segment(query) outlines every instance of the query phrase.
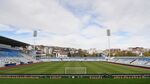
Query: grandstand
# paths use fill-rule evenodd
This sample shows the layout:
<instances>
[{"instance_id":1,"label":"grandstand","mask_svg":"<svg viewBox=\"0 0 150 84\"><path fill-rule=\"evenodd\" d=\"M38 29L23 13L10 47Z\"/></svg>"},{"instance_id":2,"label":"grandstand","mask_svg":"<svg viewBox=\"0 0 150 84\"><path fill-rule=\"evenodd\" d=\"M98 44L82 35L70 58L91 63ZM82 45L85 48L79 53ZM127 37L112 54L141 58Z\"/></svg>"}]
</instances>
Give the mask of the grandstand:
<instances>
[{"instance_id":1,"label":"grandstand","mask_svg":"<svg viewBox=\"0 0 150 84\"><path fill-rule=\"evenodd\" d=\"M117 63L130 65L139 66L146 67L150 68L150 58L148 57L115 57L112 59L107 60L110 62Z\"/></svg>"},{"instance_id":2,"label":"grandstand","mask_svg":"<svg viewBox=\"0 0 150 84\"><path fill-rule=\"evenodd\" d=\"M46 62L59 61L105 61L107 60L103 57L72 57L58 58L54 57L50 57L48 58L41 58L40 61Z\"/></svg>"},{"instance_id":3,"label":"grandstand","mask_svg":"<svg viewBox=\"0 0 150 84\"><path fill-rule=\"evenodd\" d=\"M22 50L22 48L26 48L25 47L30 45L22 42L17 41L1 36L0 37L0 67L9 66L14 66L22 64L28 64L34 62L38 62L26 53L25 54Z\"/></svg>"}]
</instances>

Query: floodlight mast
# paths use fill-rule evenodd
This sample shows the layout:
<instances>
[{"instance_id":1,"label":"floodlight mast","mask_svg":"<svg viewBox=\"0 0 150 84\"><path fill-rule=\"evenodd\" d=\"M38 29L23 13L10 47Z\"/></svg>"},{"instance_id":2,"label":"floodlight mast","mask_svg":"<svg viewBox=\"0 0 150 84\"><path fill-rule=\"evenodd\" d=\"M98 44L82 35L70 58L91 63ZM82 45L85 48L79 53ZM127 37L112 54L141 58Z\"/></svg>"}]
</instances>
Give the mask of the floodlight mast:
<instances>
[{"instance_id":1,"label":"floodlight mast","mask_svg":"<svg viewBox=\"0 0 150 84\"><path fill-rule=\"evenodd\" d=\"M108 54L109 58L111 54L110 45L110 39L111 33L110 29L107 29L107 34L108 40L108 44L109 54L108 52L109 56Z\"/></svg>"},{"instance_id":2,"label":"floodlight mast","mask_svg":"<svg viewBox=\"0 0 150 84\"><path fill-rule=\"evenodd\" d=\"M33 32L34 44L34 53L36 50L36 40L35 42L37 35L37 31L35 29Z\"/></svg>"}]
</instances>

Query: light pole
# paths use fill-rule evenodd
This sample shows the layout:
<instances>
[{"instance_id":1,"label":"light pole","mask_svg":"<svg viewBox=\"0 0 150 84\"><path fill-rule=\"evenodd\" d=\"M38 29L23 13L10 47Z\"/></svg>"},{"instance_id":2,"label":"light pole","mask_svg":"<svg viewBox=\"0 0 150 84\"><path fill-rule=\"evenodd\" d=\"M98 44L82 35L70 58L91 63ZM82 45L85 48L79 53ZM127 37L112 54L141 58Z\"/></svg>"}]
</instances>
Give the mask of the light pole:
<instances>
[{"instance_id":1,"label":"light pole","mask_svg":"<svg viewBox=\"0 0 150 84\"><path fill-rule=\"evenodd\" d=\"M107 31L108 43L109 55L108 54L109 58L111 53L110 46L110 39L111 33L110 29L107 29Z\"/></svg>"},{"instance_id":2,"label":"light pole","mask_svg":"<svg viewBox=\"0 0 150 84\"><path fill-rule=\"evenodd\" d=\"M35 42L37 35L37 31L35 29L33 32L34 44L34 52L35 54L36 46L36 42Z\"/></svg>"}]
</instances>

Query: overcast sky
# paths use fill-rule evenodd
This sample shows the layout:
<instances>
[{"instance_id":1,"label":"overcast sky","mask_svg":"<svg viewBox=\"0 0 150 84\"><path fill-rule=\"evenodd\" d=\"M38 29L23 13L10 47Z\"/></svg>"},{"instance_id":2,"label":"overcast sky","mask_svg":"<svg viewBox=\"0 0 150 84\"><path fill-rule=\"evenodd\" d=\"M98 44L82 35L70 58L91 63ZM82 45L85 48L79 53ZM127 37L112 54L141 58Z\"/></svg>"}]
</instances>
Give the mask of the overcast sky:
<instances>
[{"instance_id":1,"label":"overcast sky","mask_svg":"<svg viewBox=\"0 0 150 84\"><path fill-rule=\"evenodd\" d=\"M106 29L111 29L112 33L111 40L111 48L121 48L134 47L136 46L150 48L150 0L0 0L0 35L15 39L21 41L28 43L33 44L33 38L32 36L33 30L38 30L38 35L37 39L36 44L40 44L44 45L68 47L81 48L93 48L104 49L108 48L107 43Z\"/></svg>"}]
</instances>

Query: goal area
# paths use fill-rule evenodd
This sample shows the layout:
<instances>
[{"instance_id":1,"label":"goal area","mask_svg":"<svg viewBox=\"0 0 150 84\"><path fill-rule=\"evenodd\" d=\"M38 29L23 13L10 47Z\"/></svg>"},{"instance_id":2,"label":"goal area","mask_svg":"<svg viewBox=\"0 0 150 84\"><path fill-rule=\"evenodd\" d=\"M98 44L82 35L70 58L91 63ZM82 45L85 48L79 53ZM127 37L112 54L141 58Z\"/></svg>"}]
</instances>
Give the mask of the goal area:
<instances>
[{"instance_id":1,"label":"goal area","mask_svg":"<svg viewBox=\"0 0 150 84\"><path fill-rule=\"evenodd\" d=\"M86 74L87 72L87 67L65 67L65 74Z\"/></svg>"}]
</instances>

